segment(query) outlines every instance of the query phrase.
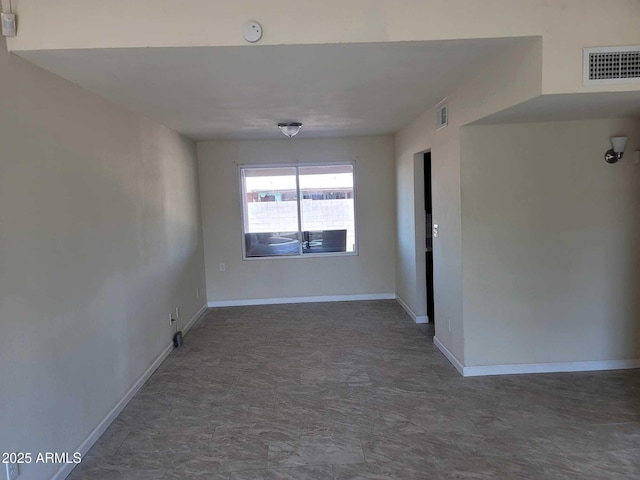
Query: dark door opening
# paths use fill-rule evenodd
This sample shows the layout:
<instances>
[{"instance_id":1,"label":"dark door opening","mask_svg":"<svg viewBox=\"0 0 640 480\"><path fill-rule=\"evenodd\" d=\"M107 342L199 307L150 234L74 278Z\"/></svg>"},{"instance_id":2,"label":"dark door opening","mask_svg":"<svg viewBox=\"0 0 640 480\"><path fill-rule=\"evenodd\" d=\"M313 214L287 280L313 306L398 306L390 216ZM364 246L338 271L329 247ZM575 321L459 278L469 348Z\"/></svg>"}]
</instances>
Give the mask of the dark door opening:
<instances>
[{"instance_id":1,"label":"dark door opening","mask_svg":"<svg viewBox=\"0 0 640 480\"><path fill-rule=\"evenodd\" d=\"M431 160L431 152L424 153L424 196L426 224L426 282L427 314L430 322L435 323L434 308L434 292L433 257L433 249L432 234L433 230L432 221L432 183Z\"/></svg>"}]
</instances>

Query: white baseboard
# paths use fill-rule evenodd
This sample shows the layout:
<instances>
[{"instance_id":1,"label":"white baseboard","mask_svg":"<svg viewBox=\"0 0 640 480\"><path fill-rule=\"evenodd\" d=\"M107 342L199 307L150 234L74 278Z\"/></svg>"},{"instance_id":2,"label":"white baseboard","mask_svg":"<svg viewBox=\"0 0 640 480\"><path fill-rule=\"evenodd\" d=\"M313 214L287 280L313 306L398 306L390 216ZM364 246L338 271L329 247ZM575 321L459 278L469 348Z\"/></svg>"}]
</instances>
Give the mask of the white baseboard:
<instances>
[{"instance_id":1,"label":"white baseboard","mask_svg":"<svg viewBox=\"0 0 640 480\"><path fill-rule=\"evenodd\" d=\"M458 371L461 375L465 376L464 371L465 367L458 360L440 341L435 335L433 341L435 345L445 356L450 362Z\"/></svg>"},{"instance_id":2,"label":"white baseboard","mask_svg":"<svg viewBox=\"0 0 640 480\"><path fill-rule=\"evenodd\" d=\"M380 294L369 294L347 295L320 296L304 297L274 298L252 299L227 300L219 301L212 301L208 302L208 307L212 308L219 307L245 306L258 305L290 304L301 303L330 302L352 301L375 300L391 300L396 298L395 293L384 293Z\"/></svg>"},{"instance_id":3,"label":"white baseboard","mask_svg":"<svg viewBox=\"0 0 640 480\"><path fill-rule=\"evenodd\" d=\"M544 373L560 373L613 370L632 369L636 369L640 368L640 359L572 362L525 364L489 365L479 366L463 366L453 354L441 343L437 337L434 337L434 344L464 377L503 375Z\"/></svg>"},{"instance_id":4,"label":"white baseboard","mask_svg":"<svg viewBox=\"0 0 640 480\"><path fill-rule=\"evenodd\" d=\"M635 369L640 368L640 359L631 359L627 360L614 360L548 363L526 364L491 365L483 366L472 366L464 367L464 372L464 377L499 375L550 373L577 372L612 370Z\"/></svg>"},{"instance_id":5,"label":"white baseboard","mask_svg":"<svg viewBox=\"0 0 640 480\"><path fill-rule=\"evenodd\" d=\"M430 322L428 316L420 316L415 314L402 298L396 295L395 299L403 308L409 315L413 319L415 323L420 324L425 324Z\"/></svg>"},{"instance_id":6,"label":"white baseboard","mask_svg":"<svg viewBox=\"0 0 640 480\"><path fill-rule=\"evenodd\" d=\"M172 342L162 352L136 382L126 393L121 399L86 438L74 451L79 452L84 456L101 436L148 379L172 351L174 347ZM75 466L74 464L64 464L51 478L51 480L64 480L71 472Z\"/></svg>"},{"instance_id":7,"label":"white baseboard","mask_svg":"<svg viewBox=\"0 0 640 480\"><path fill-rule=\"evenodd\" d=\"M172 341L160 354L135 383L118 402L107 414L94 429L74 451L79 452L84 456L111 424L145 383L173 350L175 348ZM51 480L64 480L71 472L76 465L74 464L64 464L51 478ZM198 320L207 307L206 303L198 311L187 323L183 329L183 335Z\"/></svg>"},{"instance_id":8,"label":"white baseboard","mask_svg":"<svg viewBox=\"0 0 640 480\"><path fill-rule=\"evenodd\" d=\"M203 314L207 309L208 307L207 303L205 303L184 326L182 329L183 335L186 334L195 323Z\"/></svg>"}]
</instances>

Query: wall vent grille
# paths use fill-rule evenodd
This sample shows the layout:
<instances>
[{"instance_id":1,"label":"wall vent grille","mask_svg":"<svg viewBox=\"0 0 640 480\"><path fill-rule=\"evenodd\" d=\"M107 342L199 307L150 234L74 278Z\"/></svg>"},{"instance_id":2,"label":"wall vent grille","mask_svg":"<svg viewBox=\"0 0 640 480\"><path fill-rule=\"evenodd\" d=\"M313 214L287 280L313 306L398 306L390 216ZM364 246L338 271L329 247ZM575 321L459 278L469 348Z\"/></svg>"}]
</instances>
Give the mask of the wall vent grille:
<instances>
[{"instance_id":1,"label":"wall vent grille","mask_svg":"<svg viewBox=\"0 0 640 480\"><path fill-rule=\"evenodd\" d=\"M446 102L437 107L437 129L445 128L448 124L448 105Z\"/></svg>"},{"instance_id":2,"label":"wall vent grille","mask_svg":"<svg viewBox=\"0 0 640 480\"><path fill-rule=\"evenodd\" d=\"M589 48L584 49L584 85L618 84L633 83L640 83L640 46L633 46L631 47L611 47Z\"/></svg>"}]
</instances>

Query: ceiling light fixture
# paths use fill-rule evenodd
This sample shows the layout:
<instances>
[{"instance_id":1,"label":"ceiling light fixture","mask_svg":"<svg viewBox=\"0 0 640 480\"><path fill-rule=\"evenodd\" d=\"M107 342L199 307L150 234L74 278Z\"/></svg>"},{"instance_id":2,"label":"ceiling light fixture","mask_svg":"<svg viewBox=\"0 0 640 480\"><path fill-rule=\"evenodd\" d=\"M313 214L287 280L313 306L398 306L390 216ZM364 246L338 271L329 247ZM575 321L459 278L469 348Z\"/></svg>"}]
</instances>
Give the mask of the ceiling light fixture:
<instances>
[{"instance_id":1,"label":"ceiling light fixture","mask_svg":"<svg viewBox=\"0 0 640 480\"><path fill-rule=\"evenodd\" d=\"M299 122L287 122L285 123L278 123L278 126L282 133L288 137L291 138L298 134L303 124Z\"/></svg>"},{"instance_id":2,"label":"ceiling light fixture","mask_svg":"<svg viewBox=\"0 0 640 480\"><path fill-rule=\"evenodd\" d=\"M623 155L627 141L627 137L611 137L611 141L613 148L609 150L605 153L605 161L608 163L615 163L619 161L623 156Z\"/></svg>"}]
</instances>

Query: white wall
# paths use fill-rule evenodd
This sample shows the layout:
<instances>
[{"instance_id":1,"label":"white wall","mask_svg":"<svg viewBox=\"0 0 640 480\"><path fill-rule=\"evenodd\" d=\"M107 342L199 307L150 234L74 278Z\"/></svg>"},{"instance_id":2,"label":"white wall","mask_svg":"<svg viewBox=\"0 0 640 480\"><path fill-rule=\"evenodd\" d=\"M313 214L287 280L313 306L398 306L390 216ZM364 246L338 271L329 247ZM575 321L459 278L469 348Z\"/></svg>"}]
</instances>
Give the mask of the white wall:
<instances>
[{"instance_id":1,"label":"white wall","mask_svg":"<svg viewBox=\"0 0 640 480\"><path fill-rule=\"evenodd\" d=\"M464 302L465 365L483 365L640 359L640 180L640 164L634 164L633 151L640 148L640 120L600 120L495 126L465 127L462 131L462 235ZM609 137L624 134L630 138L625 156L617 165L604 163L603 154L610 146Z\"/></svg>"},{"instance_id":2,"label":"white wall","mask_svg":"<svg viewBox=\"0 0 640 480\"><path fill-rule=\"evenodd\" d=\"M0 276L0 452L74 451L172 340L168 317L172 307L181 306L181 325L201 308L206 298L195 299L195 288L205 293L195 145L166 128L119 108L6 52L4 43L0 44ZM20 480L49 479L59 465L22 465Z\"/></svg>"},{"instance_id":3,"label":"white wall","mask_svg":"<svg viewBox=\"0 0 640 480\"><path fill-rule=\"evenodd\" d=\"M306 139L298 137L292 140L234 141L203 142L198 144L198 149L206 266L208 301L217 301L338 295L391 294L395 292L395 238L393 139L387 136L332 139ZM242 210L239 190L238 165L243 164L298 163L317 162L356 161L356 212L359 252L358 256L338 256L318 258L290 258L242 260ZM226 272L219 272L219 263L226 263Z\"/></svg>"},{"instance_id":4,"label":"white wall","mask_svg":"<svg viewBox=\"0 0 640 480\"><path fill-rule=\"evenodd\" d=\"M494 112L536 97L541 92L542 80L539 68L542 60L542 46L539 39L522 43L497 60L448 96L449 126L436 132L436 107L430 109L395 135L397 210L397 231L396 292L416 315L426 315L426 290L423 174L421 152L432 151L433 222L440 227L439 238L433 240L434 272L435 326L436 336L460 361L464 362L464 332L462 302L462 249L460 174L460 127Z\"/></svg>"},{"instance_id":5,"label":"white wall","mask_svg":"<svg viewBox=\"0 0 640 480\"><path fill-rule=\"evenodd\" d=\"M586 46L640 45L640 31L637 26L640 4L637 0L401 0L330 0L302 2L298 0L240 0L228 1L190 0L179 5L173 0L57 0L15 0L16 10L20 16L19 35L9 41L10 48L17 50L104 48L247 45L241 34L241 25L252 19L260 21L264 31L262 45L414 41L535 36L543 36L544 63L539 66L545 94L595 91L640 90L640 84L583 87L582 82L582 49ZM104 21L120 11L116 21Z\"/></svg>"}]
</instances>

